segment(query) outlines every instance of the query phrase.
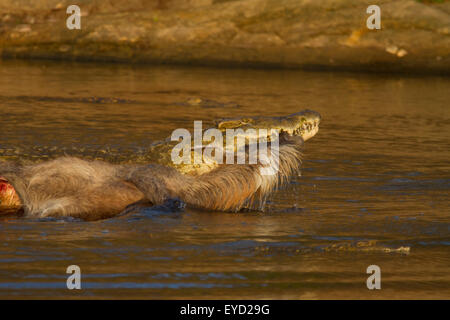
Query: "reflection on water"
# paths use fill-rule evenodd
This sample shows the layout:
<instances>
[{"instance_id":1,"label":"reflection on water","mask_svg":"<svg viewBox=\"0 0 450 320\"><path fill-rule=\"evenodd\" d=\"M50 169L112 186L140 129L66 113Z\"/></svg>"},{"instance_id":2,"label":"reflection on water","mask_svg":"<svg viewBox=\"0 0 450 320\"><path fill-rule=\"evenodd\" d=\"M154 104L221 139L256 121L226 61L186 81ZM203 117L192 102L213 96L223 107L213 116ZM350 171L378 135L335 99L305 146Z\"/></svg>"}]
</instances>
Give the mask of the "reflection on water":
<instances>
[{"instance_id":1,"label":"reflection on water","mask_svg":"<svg viewBox=\"0 0 450 320\"><path fill-rule=\"evenodd\" d=\"M221 213L190 210L174 213L149 208L113 219L95 222L6 218L0 220L0 297L232 298L450 298L450 164L450 138L449 79L445 78L249 70L51 63L47 62L0 62L0 158L33 162L65 154L104 159L114 162L144 162L150 159L147 151L152 142L166 137L176 128L193 128L193 119L211 123L214 119L242 115L283 115L309 108L320 112L324 118L318 135L307 143L302 176L275 194L264 213ZM83 291L75 292L65 289L66 267L73 264L80 265ZM381 267L383 290L371 291L366 288L366 268L373 263ZM199 106L185 102L198 97L226 104Z\"/></svg>"}]
</instances>

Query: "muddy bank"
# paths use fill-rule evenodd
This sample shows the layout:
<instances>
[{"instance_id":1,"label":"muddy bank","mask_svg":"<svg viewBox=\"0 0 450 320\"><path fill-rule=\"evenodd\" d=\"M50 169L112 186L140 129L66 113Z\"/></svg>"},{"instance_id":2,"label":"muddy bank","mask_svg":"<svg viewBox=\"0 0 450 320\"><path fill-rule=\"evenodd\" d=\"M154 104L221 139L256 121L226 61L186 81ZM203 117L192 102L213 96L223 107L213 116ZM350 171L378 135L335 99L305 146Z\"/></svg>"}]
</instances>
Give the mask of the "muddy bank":
<instances>
[{"instance_id":1,"label":"muddy bank","mask_svg":"<svg viewBox=\"0 0 450 320\"><path fill-rule=\"evenodd\" d=\"M52 59L217 65L278 67L312 69L341 69L363 71L424 72L450 74L450 2L436 3L424 3L412 0L381 0L377 2L381 9L381 30L368 30L366 26L366 9L374 1L348 0L327 0L319 1L297 0L126 0L110 1L90 0L78 1L82 14L81 21L81 30L69 30L66 26L66 8L77 1L37 0L4 0L0 5L0 51L3 58L48 58Z\"/></svg>"}]
</instances>

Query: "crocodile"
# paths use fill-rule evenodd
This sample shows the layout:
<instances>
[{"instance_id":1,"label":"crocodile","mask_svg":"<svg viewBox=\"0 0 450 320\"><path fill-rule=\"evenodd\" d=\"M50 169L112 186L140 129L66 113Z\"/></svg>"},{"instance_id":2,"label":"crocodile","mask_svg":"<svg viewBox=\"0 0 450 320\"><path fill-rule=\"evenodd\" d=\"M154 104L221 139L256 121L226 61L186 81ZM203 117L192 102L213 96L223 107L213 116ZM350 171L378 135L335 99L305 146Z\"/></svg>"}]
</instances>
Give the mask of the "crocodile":
<instances>
[{"instance_id":1,"label":"crocodile","mask_svg":"<svg viewBox=\"0 0 450 320\"><path fill-rule=\"evenodd\" d=\"M174 147L179 141L165 140L152 146L150 151L156 155L156 163L143 165L137 164L113 164L97 160L89 161L73 157L63 157L36 164L23 166L12 162L0 162L0 212L19 214L29 217L72 217L88 220L96 220L112 217L124 212L136 205L176 205L177 208L187 206L210 210L236 212L243 209L263 210L267 197L280 185L299 173L304 141L308 140L318 132L321 117L319 113L307 110L286 116L276 117L250 117L218 120L214 128L225 133L230 129L234 129L238 143L233 148L245 148L247 157L251 143L248 129L253 129L253 133L271 143L278 143L278 160L273 174L263 174L263 170L274 167L273 162L239 163L226 164L218 163L204 157L200 164L180 163L175 165L170 156ZM191 147L191 157L200 150ZM268 129L275 129L278 135L272 135Z\"/></svg>"}]
</instances>

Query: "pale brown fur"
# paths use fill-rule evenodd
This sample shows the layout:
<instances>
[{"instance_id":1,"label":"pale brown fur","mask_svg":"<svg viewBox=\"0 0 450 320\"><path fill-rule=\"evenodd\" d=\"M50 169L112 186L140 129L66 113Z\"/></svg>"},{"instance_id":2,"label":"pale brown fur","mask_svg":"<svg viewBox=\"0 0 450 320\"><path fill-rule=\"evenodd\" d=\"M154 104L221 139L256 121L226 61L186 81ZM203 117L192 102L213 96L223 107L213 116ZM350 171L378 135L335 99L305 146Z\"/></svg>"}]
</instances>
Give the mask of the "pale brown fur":
<instances>
[{"instance_id":1,"label":"pale brown fur","mask_svg":"<svg viewBox=\"0 0 450 320\"><path fill-rule=\"evenodd\" d=\"M279 169L276 175L261 175L261 164L243 164L221 165L210 172L196 176L183 175L175 169L160 165L115 165L100 161L88 161L71 157L63 157L43 163L29 166L18 166L8 163L0 163L0 175L6 178L14 187L21 200L25 215L37 217L71 216L88 220L95 220L114 216L122 212L127 206L137 202L146 201L159 205L170 199L179 199L189 206L213 210L228 211L237 211L244 208L262 209L266 198L277 186L299 172L301 152L303 141L300 137L284 137L280 144Z\"/></svg>"}]
</instances>

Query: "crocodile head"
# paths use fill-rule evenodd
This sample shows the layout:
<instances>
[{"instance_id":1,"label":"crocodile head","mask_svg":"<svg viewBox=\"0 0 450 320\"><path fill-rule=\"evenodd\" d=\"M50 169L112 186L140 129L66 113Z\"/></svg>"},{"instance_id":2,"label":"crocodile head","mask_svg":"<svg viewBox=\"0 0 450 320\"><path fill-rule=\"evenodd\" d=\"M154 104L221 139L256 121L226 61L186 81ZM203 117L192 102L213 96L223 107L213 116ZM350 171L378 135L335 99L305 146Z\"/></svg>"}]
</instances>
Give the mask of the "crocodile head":
<instances>
[{"instance_id":1,"label":"crocodile head","mask_svg":"<svg viewBox=\"0 0 450 320\"><path fill-rule=\"evenodd\" d=\"M321 120L320 114L314 111L308 110L307 110L285 116L271 117L267 116L253 117L243 117L219 120L215 122L216 126L214 127L222 132L223 140L223 149L226 151L234 151L251 143L264 139L271 142L272 134L271 130L277 130L280 135L284 133L293 136L300 137L305 141L313 137L318 131ZM203 152L203 148L191 149L191 160L194 159L194 152L203 153L201 156L203 160L201 164L189 163L183 163L175 164L172 160L171 155L172 149L180 142L167 139L164 141L156 144L151 147L150 152L153 156L150 158L154 161L164 165L173 167L183 174L187 174L196 175L208 172L219 165L214 159L206 158ZM233 135L236 139L235 143L230 146L226 145L227 129L233 129ZM203 147L208 144L204 142Z\"/></svg>"},{"instance_id":2,"label":"crocodile head","mask_svg":"<svg viewBox=\"0 0 450 320\"><path fill-rule=\"evenodd\" d=\"M276 117L265 117L243 118L228 119L222 120L216 122L217 128L221 130L242 128L244 131L248 129L256 129L258 133L260 129L267 129L268 132L272 129L278 130L280 134L284 132L290 135L301 136L305 141L313 137L318 131L321 120L320 114L311 110L306 110L286 116Z\"/></svg>"}]
</instances>

